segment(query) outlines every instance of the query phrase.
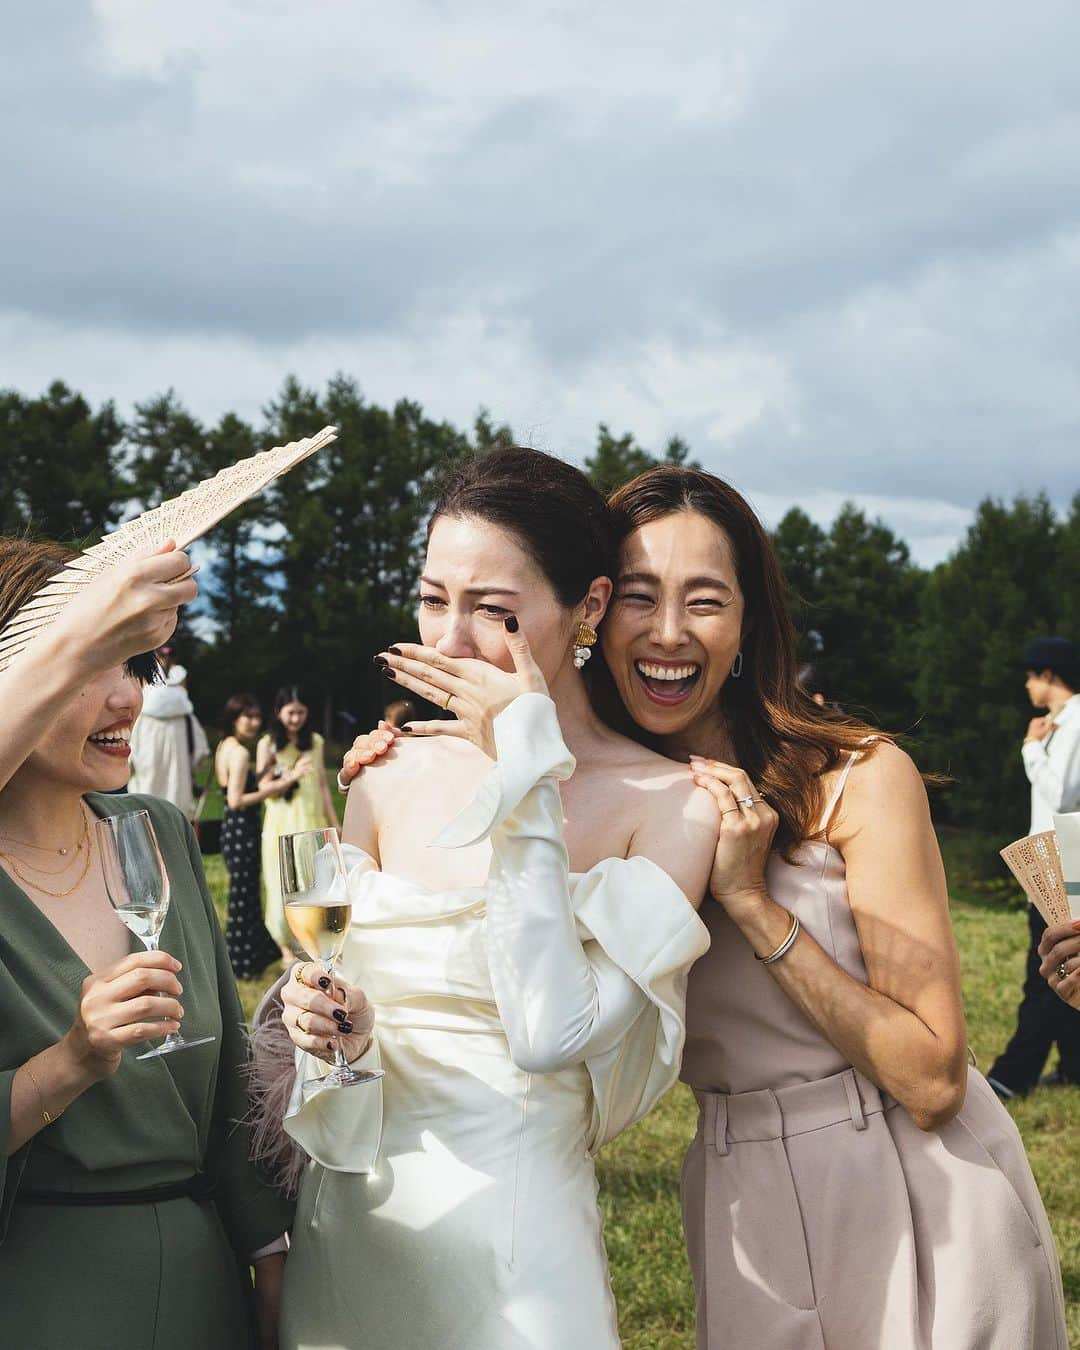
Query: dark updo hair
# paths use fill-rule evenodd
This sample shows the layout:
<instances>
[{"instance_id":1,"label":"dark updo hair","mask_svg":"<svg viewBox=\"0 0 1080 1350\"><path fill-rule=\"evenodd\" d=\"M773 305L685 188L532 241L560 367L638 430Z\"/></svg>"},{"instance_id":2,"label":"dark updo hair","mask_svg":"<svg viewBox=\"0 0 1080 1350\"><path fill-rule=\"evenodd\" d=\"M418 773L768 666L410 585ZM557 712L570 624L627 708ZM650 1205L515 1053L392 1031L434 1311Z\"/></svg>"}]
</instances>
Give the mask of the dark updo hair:
<instances>
[{"instance_id":1,"label":"dark updo hair","mask_svg":"<svg viewBox=\"0 0 1080 1350\"><path fill-rule=\"evenodd\" d=\"M280 687L274 697L273 709L274 719L270 734L276 749L281 750L289 743L288 734L278 716L284 707L293 702L300 703L309 708L309 716L297 734L296 747L302 752L310 750L314 741L310 717L310 704L298 684Z\"/></svg>"},{"instance_id":2,"label":"dark updo hair","mask_svg":"<svg viewBox=\"0 0 1080 1350\"><path fill-rule=\"evenodd\" d=\"M238 718L246 714L257 713L261 718L262 710L259 701L256 696L248 692L240 692L230 696L224 707L223 714L223 724L227 735L235 735L235 724Z\"/></svg>"},{"instance_id":3,"label":"dark updo hair","mask_svg":"<svg viewBox=\"0 0 1080 1350\"><path fill-rule=\"evenodd\" d=\"M606 501L582 471L555 457L530 448L506 447L460 460L444 479L428 525L427 538L440 517L475 518L511 532L547 578L560 604L568 610L581 602L594 578L614 576L617 554L613 523Z\"/></svg>"},{"instance_id":4,"label":"dark updo hair","mask_svg":"<svg viewBox=\"0 0 1080 1350\"><path fill-rule=\"evenodd\" d=\"M34 597L37 592L69 562L78 556L77 552L57 544L23 537L1 537L0 542L0 633L11 623L20 609ZM144 686L162 681L162 674L154 651L133 655L124 663L126 673Z\"/></svg>"}]
</instances>

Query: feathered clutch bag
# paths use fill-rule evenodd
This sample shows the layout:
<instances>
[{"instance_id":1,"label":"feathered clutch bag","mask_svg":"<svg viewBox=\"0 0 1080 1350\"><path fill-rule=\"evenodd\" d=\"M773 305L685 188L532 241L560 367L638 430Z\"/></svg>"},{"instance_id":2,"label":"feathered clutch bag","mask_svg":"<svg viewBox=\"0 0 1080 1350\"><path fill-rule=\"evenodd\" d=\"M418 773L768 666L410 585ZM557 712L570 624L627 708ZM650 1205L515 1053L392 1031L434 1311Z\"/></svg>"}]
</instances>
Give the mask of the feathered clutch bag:
<instances>
[{"instance_id":1,"label":"feathered clutch bag","mask_svg":"<svg viewBox=\"0 0 1080 1350\"><path fill-rule=\"evenodd\" d=\"M56 618L68 601L97 576L134 555L174 539L179 548L186 548L239 506L296 465L336 439L337 428L329 425L315 436L261 452L237 462L176 497L119 526L100 541L71 560L16 613L0 635L0 673Z\"/></svg>"}]
</instances>

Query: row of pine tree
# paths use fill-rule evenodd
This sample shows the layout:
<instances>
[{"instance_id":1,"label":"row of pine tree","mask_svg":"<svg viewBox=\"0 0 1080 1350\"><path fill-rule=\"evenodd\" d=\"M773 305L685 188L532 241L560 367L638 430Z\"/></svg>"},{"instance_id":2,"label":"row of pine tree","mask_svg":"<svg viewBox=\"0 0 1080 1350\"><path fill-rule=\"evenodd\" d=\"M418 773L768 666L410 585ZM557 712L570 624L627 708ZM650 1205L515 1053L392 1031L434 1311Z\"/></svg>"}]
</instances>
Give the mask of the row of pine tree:
<instances>
[{"instance_id":1,"label":"row of pine tree","mask_svg":"<svg viewBox=\"0 0 1080 1350\"><path fill-rule=\"evenodd\" d=\"M199 618L186 616L177 640L197 704L212 725L223 698L240 687L268 696L280 682L301 681L319 721L338 737L376 716L383 693L370 654L414 628L414 591L426 512L435 481L452 459L513 441L512 431L481 412L468 431L426 417L420 405L403 399L389 410L366 401L356 381L339 374L320 393L289 377L256 426L229 412L211 427L195 418L172 391L138 405L126 421L109 402L97 409L59 381L38 398L0 390L0 534L26 531L77 544L266 446L301 437L331 422L341 427L339 440L217 527L209 544ZM1063 517L1043 495L980 503L968 533L948 560L929 570L916 566L904 541L849 503L825 530L795 506L773 533L784 567L802 655L831 701L866 713L890 731L904 733L922 767L951 777L936 799L940 816L1000 834L1021 833L1026 823L1026 789L1017 750L1029 713L1016 660L1027 638L1048 632L1080 637L1080 492ZM585 469L604 492L657 462L692 463L688 445L674 437L657 455L601 424Z\"/></svg>"}]
</instances>

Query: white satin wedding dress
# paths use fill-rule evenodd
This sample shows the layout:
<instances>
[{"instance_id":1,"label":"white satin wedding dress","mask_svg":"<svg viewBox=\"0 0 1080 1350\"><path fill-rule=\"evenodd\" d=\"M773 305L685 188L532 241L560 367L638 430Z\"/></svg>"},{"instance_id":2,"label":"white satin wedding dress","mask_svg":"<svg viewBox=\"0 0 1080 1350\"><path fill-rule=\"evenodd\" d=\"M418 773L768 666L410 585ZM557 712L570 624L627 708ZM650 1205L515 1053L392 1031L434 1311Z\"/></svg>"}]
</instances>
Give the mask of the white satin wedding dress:
<instances>
[{"instance_id":1,"label":"white satin wedding dress","mask_svg":"<svg viewBox=\"0 0 1080 1350\"><path fill-rule=\"evenodd\" d=\"M607 859L585 874L569 874L557 781L574 772L549 698L521 695L495 720L498 763L473 801L434 842L450 849L489 839L494 853L486 885L441 893L378 872L368 857L353 872L354 920L340 973L365 988L376 1009L376 1038L361 1063L386 1070L379 1084L335 1091L317 1088L325 1064L302 1054L284 1128L313 1158L303 1178L282 1297L280 1344L283 1350L612 1350L620 1344L602 1237L592 1153L648 1111L676 1079L684 1037L684 997L688 967L708 947L707 931L683 893L660 868L645 858Z\"/></svg>"}]
</instances>

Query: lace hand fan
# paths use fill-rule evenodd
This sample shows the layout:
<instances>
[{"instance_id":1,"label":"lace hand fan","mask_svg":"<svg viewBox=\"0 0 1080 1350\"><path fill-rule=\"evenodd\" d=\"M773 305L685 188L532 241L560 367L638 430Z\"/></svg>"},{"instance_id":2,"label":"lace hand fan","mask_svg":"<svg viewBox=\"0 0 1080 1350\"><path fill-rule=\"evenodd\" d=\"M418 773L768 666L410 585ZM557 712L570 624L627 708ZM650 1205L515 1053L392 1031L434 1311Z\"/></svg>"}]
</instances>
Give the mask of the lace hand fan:
<instances>
[{"instance_id":1,"label":"lace hand fan","mask_svg":"<svg viewBox=\"0 0 1080 1350\"><path fill-rule=\"evenodd\" d=\"M329 425L315 436L264 451L233 464L176 497L122 525L70 561L18 610L0 636L0 673L55 618L74 595L95 578L126 559L173 539L182 550L201 537L223 518L303 460L336 439L337 428Z\"/></svg>"},{"instance_id":2,"label":"lace hand fan","mask_svg":"<svg viewBox=\"0 0 1080 1350\"><path fill-rule=\"evenodd\" d=\"M1019 839L1001 851L1001 856L1033 905L1048 924L1069 923L1072 917L1064 880L1056 836L1053 830Z\"/></svg>"}]
</instances>

